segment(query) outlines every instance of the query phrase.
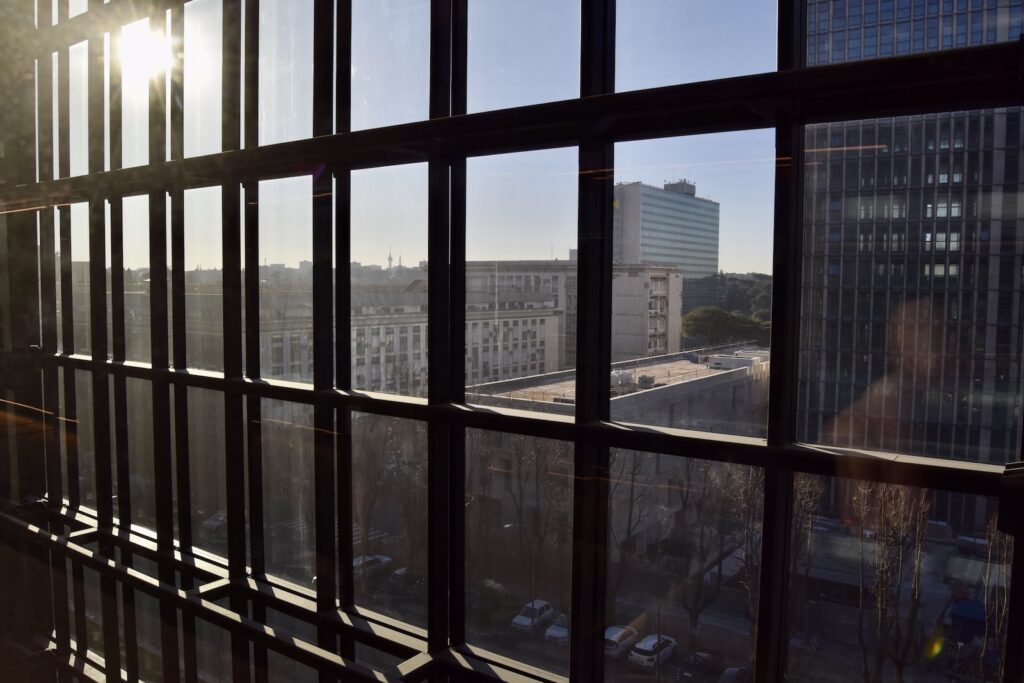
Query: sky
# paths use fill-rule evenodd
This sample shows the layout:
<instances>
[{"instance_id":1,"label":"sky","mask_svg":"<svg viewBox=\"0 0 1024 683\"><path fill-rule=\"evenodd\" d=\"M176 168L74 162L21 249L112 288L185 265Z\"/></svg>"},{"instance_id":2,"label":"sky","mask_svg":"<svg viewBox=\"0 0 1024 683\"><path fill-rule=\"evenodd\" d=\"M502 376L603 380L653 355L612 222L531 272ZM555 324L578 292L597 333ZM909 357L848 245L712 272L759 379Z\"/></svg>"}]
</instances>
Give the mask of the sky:
<instances>
[{"instance_id":1,"label":"sky","mask_svg":"<svg viewBox=\"0 0 1024 683\"><path fill-rule=\"evenodd\" d=\"M632 0L618 3L616 84L620 91L775 70L776 4L763 0ZM727 272L771 272L774 161L774 134L765 130L616 144L615 182L640 181L654 185L682 177L697 184L697 194L721 203L720 267ZM473 112L576 97L579 90L580 0L469 0L468 109ZM567 148L471 159L467 163L467 259L566 258L576 242L577 149ZM356 129L398 124L427 118L429 63L429 0L353 0L352 128ZM260 145L311 136L313 0L263 0L260 4ZM426 168L425 164L359 171L352 175L352 260L385 265L388 252L408 266L426 258ZM219 0L194 0L186 5L184 53L184 142L187 156L220 151L220 90L221 12ZM311 178L260 183L261 262L296 264L311 259ZM130 58L123 61L123 150L125 165L148 163L147 67L162 50L145 20L125 28L122 35ZM186 227L186 265L220 262L220 192L196 192L186 201ZM86 172L88 127L84 82L87 68L84 45L71 50L71 172ZM147 240L125 240L125 267L148 266ZM144 210L125 212L126 236L148 229Z\"/></svg>"}]
</instances>

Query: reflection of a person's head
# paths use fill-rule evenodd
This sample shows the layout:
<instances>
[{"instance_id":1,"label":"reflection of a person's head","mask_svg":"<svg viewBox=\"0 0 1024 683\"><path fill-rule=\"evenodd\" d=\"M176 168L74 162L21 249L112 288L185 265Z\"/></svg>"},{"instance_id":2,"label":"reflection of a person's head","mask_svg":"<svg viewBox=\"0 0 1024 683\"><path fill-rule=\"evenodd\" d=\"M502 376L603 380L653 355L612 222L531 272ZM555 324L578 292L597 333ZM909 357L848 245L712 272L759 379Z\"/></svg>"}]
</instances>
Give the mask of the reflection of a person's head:
<instances>
[{"instance_id":1,"label":"reflection of a person's head","mask_svg":"<svg viewBox=\"0 0 1024 683\"><path fill-rule=\"evenodd\" d=\"M906 301L896 307L890 316L888 327L888 348L893 360L889 365L889 372L904 371L914 371L918 373L925 373L941 353L942 330L940 325L936 325L932 315L932 301L930 297L923 297Z\"/></svg>"}]
</instances>

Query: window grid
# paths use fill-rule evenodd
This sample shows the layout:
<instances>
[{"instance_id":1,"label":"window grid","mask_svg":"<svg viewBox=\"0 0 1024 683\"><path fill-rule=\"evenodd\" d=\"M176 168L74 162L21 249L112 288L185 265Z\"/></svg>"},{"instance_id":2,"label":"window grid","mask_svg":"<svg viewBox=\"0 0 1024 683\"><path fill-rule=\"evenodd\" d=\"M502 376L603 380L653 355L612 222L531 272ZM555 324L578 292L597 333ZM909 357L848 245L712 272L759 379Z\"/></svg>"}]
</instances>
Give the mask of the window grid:
<instances>
[{"instance_id":1,"label":"window grid","mask_svg":"<svg viewBox=\"0 0 1024 683\"><path fill-rule=\"evenodd\" d=\"M224 2L224 153L213 158L182 161L182 108L171 107L171 164L96 175L103 166L103 136L90 136L88 176L68 180L68 98L59 98L60 180L9 193L13 202L61 194L90 202L90 358L76 354L72 296L70 209L65 205L40 211L44 226L57 211L60 232L63 353L57 355L53 277L42 289L43 378L48 409L56 416L57 368L64 368L66 418L75 419L75 371L93 372L93 423L97 460L97 509L79 511L77 456L68 448L68 516L86 529L48 543L71 559L77 633L84 633L83 565L100 573L105 668L110 678L122 666L138 670L137 652L119 662L116 586L160 595L164 676L168 681L195 676L194 617L231 626L231 612L198 599L227 594L232 612L260 621L269 606L308 617L319 611L316 655L267 634L252 622L231 630L235 680L249 678L249 641L256 670L266 667L267 646L336 675L367 673L330 652L351 658L354 639L406 657L416 679L440 667L458 677L462 667L451 658L411 656L425 649L438 656L464 640L463 550L464 428L471 426L575 442L571 678L587 681L600 676L609 447L624 447L766 467L764 535L769 549L762 564L757 680L781 679L787 559L793 471L832 474L839 460L854 461L867 479L998 496L1002 467L959 467L940 461L904 462L849 454L811 453L794 444L799 276L801 125L810 121L853 118L892 108L893 93L950 56L911 57L895 68L870 62L823 69L829 92L816 96L813 75L797 78L803 17L793 3L780 3L779 73L745 79L769 113L729 105L736 92L715 83L667 87L650 93L614 95L614 0L582 2L581 95L599 97L454 119L465 112L467 0L431 2L431 121L350 135L347 81L332 83L332 35L320 29L314 48L314 134L323 138L256 149L258 1L246 0L246 101L238 93L241 3ZM767 445L756 440L714 441L674 431L625 430L604 424L608 419L609 342L612 142L622 139L756 126L775 125L777 144L772 392ZM463 407L465 155L545 147L561 143L580 145L580 325L579 344L576 422ZM350 392L348 208L349 169L412 160L430 162L429 255L430 268L430 388L427 401ZM350 453L347 441L352 410L426 420L429 427L429 626L426 639L391 629L371 634L334 615L335 593L350 614L361 614L352 602ZM325 163L314 190L314 387L258 379L258 180L306 172ZM314 406L317 574L338 579L318 582L315 602L297 593L269 595L275 580L263 574L262 474L258 417L262 398L276 398ZM223 377L184 373L184 270L182 193L189 186L210 183L210 176L223 187L225 371ZM173 552L189 547L187 440L171 437L185 433L187 387L215 389L226 397L228 480L249 485L228 487L229 550L226 564L177 560ZM123 281L114 279L113 338L106 338L105 259L119 274L124 236L119 201L131 190L149 192L153 365L124 365ZM117 414L111 434L109 376L119 397L129 377L152 381L157 510L156 539L125 528L131 517L127 463L118 444L126 417ZM952 85L945 94L900 100L899 110L921 111L1016 102L1015 68L1020 49L1014 45L970 49L940 81ZM48 28L48 2L39 8L45 55L58 48L60 93L68 92L68 44L128 22L125 2L114 1ZM316 25L339 30L337 74L348 74L351 19L349 3L316 2ZM150 91L150 160L164 157L164 104L160 86ZM167 591L130 569L133 553L156 560L160 582L174 586L178 570L186 595ZM155 22L171 9L171 35L182 36L183 2L163 0L145 8ZM55 431L48 430L46 488L62 496ZM111 98L111 167L120 167L120 117ZM102 79L90 79L90 121L103 120ZM64 560L51 560L55 600L67 602ZM963 89L982 66L1003 62L969 98ZM683 105L684 117L670 109L682 94L697 100L712 94L711 108ZM112 254L105 255L103 202L111 202ZM41 246L42 275L55 272L53 244ZM102 41L90 40L90 73L102 65ZM173 67L171 102L181 102L180 58ZM68 652L68 625L57 619L57 649ZM112 504L113 452L117 453L118 526ZM178 486L177 534L170 482L175 461ZM1021 585L1023 543L1016 546L1014 585ZM125 626L135 619L129 591L123 596ZM596 123L607 112L622 113L608 131ZM1021 633L1024 610L1014 610L1010 636ZM171 193L170 254L166 234L166 192ZM240 153L239 112L244 104L245 152ZM331 238L339 275L331 292ZM245 282L241 276L241 233L245 232ZM896 87L873 83L884 69ZM852 112L850 93L867 95ZM178 649L184 648L185 673L178 671ZM41 155L40 177L48 179L46 155ZM77 643L79 657L89 660L87 644ZM551 118L553 133L533 128ZM169 307L166 268L172 267ZM1007 679L1021 663L1009 660ZM175 625L182 612L183 642Z\"/></svg>"}]
</instances>

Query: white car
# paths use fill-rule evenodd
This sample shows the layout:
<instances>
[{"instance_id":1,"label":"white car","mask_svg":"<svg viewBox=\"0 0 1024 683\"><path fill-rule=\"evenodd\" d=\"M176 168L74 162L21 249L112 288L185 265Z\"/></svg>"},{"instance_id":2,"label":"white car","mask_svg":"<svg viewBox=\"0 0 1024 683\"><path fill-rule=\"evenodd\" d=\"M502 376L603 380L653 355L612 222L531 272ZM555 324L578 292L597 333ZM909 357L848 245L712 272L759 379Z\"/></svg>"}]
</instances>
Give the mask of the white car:
<instances>
[{"instance_id":1,"label":"white car","mask_svg":"<svg viewBox=\"0 0 1024 683\"><path fill-rule=\"evenodd\" d=\"M637 639L639 634L636 630L630 627L626 626L613 625L608 627L605 632L605 639L604 643L605 655L614 659L618 659L633 646Z\"/></svg>"},{"instance_id":2,"label":"white car","mask_svg":"<svg viewBox=\"0 0 1024 683\"><path fill-rule=\"evenodd\" d=\"M555 616L555 611L552 605L546 601L538 599L534 599L525 605L513 619L511 623L511 629L522 632L531 632L541 629L553 620Z\"/></svg>"},{"instance_id":3,"label":"white car","mask_svg":"<svg viewBox=\"0 0 1024 683\"><path fill-rule=\"evenodd\" d=\"M382 555L362 555L353 558L353 576L355 580L368 579L386 573L390 568L392 564L392 558Z\"/></svg>"},{"instance_id":4,"label":"white car","mask_svg":"<svg viewBox=\"0 0 1024 683\"><path fill-rule=\"evenodd\" d=\"M565 646L568 642L569 632L569 621L566 614L560 613L546 630L545 635L545 641L554 643Z\"/></svg>"},{"instance_id":5,"label":"white car","mask_svg":"<svg viewBox=\"0 0 1024 683\"><path fill-rule=\"evenodd\" d=\"M640 667L654 669L660 664L668 660L672 657L677 644L676 640L663 634L649 634L635 644L629 655L629 664Z\"/></svg>"}]
</instances>

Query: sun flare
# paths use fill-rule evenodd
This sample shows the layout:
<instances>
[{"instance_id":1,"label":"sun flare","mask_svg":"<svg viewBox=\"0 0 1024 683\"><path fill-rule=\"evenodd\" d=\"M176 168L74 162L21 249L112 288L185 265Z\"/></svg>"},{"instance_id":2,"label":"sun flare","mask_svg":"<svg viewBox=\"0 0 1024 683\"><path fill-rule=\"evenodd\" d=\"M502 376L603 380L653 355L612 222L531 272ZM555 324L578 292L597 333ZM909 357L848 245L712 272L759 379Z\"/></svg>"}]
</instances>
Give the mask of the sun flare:
<instances>
[{"instance_id":1,"label":"sun flare","mask_svg":"<svg viewBox=\"0 0 1024 683\"><path fill-rule=\"evenodd\" d=\"M120 55L124 78L132 80L147 80L160 74L171 67L172 59L171 43L166 34L150 30L144 22L139 24L126 27L122 30Z\"/></svg>"}]
</instances>

